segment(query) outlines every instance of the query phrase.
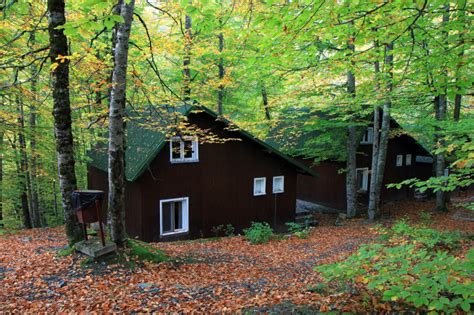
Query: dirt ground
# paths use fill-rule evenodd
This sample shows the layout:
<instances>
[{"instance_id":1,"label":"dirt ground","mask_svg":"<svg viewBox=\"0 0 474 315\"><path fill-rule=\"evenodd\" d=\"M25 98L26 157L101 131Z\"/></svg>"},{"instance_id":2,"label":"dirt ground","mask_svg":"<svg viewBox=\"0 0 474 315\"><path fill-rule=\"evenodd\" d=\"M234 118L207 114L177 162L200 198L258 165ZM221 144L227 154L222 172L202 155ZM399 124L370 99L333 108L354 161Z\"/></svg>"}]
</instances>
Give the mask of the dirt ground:
<instances>
[{"instance_id":1,"label":"dirt ground","mask_svg":"<svg viewBox=\"0 0 474 315\"><path fill-rule=\"evenodd\" d=\"M374 241L377 236L372 224L368 224L362 219L347 220L344 226L334 226L335 216L319 215L319 226L313 229L308 240L292 237L276 240L260 245L251 245L241 236L207 240L199 240L151 244L173 257L173 261L159 264L148 264L132 269L119 264L108 264L101 262L83 265L84 256L77 254L58 258L58 251L66 245L63 227L17 231L0 235L0 311L57 312L61 311L170 312L306 312L324 310L368 311L371 306L363 303L358 295L350 292L327 295L318 294L308 289L322 281L312 267L320 264L336 261L355 251L360 245ZM420 213L433 208L433 202L418 202L410 201L386 206L381 224L389 225L399 218L406 217L411 221L419 221ZM458 230L470 234L474 234L474 222L455 219L459 209L453 208L449 214L432 214L432 227L444 230Z\"/></svg>"}]
</instances>

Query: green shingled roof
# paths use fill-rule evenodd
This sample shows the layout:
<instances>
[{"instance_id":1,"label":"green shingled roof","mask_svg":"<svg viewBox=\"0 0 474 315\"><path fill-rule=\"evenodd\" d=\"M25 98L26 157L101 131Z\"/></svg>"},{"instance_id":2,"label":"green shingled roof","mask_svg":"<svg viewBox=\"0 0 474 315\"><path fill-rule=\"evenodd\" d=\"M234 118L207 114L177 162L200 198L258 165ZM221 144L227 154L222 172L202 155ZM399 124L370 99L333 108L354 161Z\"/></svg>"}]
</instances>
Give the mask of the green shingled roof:
<instances>
[{"instance_id":1,"label":"green shingled roof","mask_svg":"<svg viewBox=\"0 0 474 315\"><path fill-rule=\"evenodd\" d=\"M219 116L216 113L205 107L196 105L168 106L159 106L159 110L153 110L137 113L136 112L129 114L129 119L126 126L127 132L127 146L125 154L125 176L128 181L134 181L141 175L167 142L166 137L163 131L165 127L174 124L175 120L189 115L192 111L199 111L204 112L216 118ZM243 136L256 142L294 166L302 172L315 176L316 174L309 168L298 162L281 152L271 145L258 139L251 134L241 129L235 130ZM107 172L108 165L107 144L103 143L95 146L88 154L90 160L90 165ZM231 122L220 117L219 120L229 125Z\"/></svg>"}]
</instances>

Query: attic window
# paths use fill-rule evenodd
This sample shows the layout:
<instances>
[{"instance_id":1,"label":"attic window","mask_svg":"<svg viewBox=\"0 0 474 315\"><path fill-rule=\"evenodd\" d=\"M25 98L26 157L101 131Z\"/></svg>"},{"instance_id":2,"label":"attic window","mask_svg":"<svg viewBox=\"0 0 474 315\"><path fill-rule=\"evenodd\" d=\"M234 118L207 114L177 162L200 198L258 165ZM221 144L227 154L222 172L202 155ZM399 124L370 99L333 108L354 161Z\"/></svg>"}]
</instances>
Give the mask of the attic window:
<instances>
[{"instance_id":1,"label":"attic window","mask_svg":"<svg viewBox=\"0 0 474 315\"><path fill-rule=\"evenodd\" d=\"M189 137L173 137L170 142L170 162L175 163L198 162L198 142L195 138Z\"/></svg>"},{"instance_id":2,"label":"attic window","mask_svg":"<svg viewBox=\"0 0 474 315\"><path fill-rule=\"evenodd\" d=\"M373 127L368 127L366 131L364 133L361 142L361 144L371 144L373 143L374 131Z\"/></svg>"}]
</instances>

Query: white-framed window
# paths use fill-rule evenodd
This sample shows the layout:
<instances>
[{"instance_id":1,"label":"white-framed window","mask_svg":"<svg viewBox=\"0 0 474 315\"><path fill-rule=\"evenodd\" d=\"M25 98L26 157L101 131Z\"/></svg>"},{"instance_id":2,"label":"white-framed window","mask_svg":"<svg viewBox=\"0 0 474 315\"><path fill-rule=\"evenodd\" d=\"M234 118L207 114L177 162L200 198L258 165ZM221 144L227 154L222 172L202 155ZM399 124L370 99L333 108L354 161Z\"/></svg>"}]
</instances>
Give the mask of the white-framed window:
<instances>
[{"instance_id":1,"label":"white-framed window","mask_svg":"<svg viewBox=\"0 0 474 315\"><path fill-rule=\"evenodd\" d=\"M183 197L181 198L176 198L172 199L160 200L160 235L163 236L175 234L184 233L189 231L189 197Z\"/></svg>"},{"instance_id":2,"label":"white-framed window","mask_svg":"<svg viewBox=\"0 0 474 315\"><path fill-rule=\"evenodd\" d=\"M362 137L361 144L371 144L373 143L374 133L374 128L372 127L368 127L366 131L364 133Z\"/></svg>"},{"instance_id":3,"label":"white-framed window","mask_svg":"<svg viewBox=\"0 0 474 315\"><path fill-rule=\"evenodd\" d=\"M412 164L412 154L406 154L406 166L411 166Z\"/></svg>"},{"instance_id":4,"label":"white-framed window","mask_svg":"<svg viewBox=\"0 0 474 315\"><path fill-rule=\"evenodd\" d=\"M356 171L356 178L358 191L365 192L368 190L369 173L369 169L367 168L357 168Z\"/></svg>"},{"instance_id":5,"label":"white-framed window","mask_svg":"<svg viewBox=\"0 0 474 315\"><path fill-rule=\"evenodd\" d=\"M197 162L199 159L199 151L198 142L196 138L188 137L173 137L170 141L170 163L176 163Z\"/></svg>"},{"instance_id":6,"label":"white-framed window","mask_svg":"<svg viewBox=\"0 0 474 315\"><path fill-rule=\"evenodd\" d=\"M403 166L403 155L397 155L396 158L396 166L399 167Z\"/></svg>"},{"instance_id":7,"label":"white-framed window","mask_svg":"<svg viewBox=\"0 0 474 315\"><path fill-rule=\"evenodd\" d=\"M284 191L284 176L274 176L273 179L273 193L283 193Z\"/></svg>"},{"instance_id":8,"label":"white-framed window","mask_svg":"<svg viewBox=\"0 0 474 315\"><path fill-rule=\"evenodd\" d=\"M266 195L266 179L265 177L262 177L258 178L254 178L254 196Z\"/></svg>"}]
</instances>

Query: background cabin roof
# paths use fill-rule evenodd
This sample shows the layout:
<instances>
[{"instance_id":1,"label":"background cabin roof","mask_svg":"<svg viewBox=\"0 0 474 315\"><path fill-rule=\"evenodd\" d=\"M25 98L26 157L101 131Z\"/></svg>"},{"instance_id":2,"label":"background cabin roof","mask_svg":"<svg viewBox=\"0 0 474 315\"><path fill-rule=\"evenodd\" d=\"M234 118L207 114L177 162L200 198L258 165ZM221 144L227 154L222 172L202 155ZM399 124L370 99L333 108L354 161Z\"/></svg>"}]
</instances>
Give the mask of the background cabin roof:
<instances>
[{"instance_id":1,"label":"background cabin roof","mask_svg":"<svg viewBox=\"0 0 474 315\"><path fill-rule=\"evenodd\" d=\"M164 105L156 107L150 107L140 112L136 111L128 113L128 117L126 125L127 134L125 158L125 175L127 181L135 181L145 170L165 145L169 136L166 134L169 127L175 125L181 121L185 120L191 113L196 113L203 112L228 126L232 126L232 131L260 145L269 151L270 153L278 156L293 166L300 172L314 176L316 176L314 171L285 154L272 145L257 138L250 133L238 127L232 122L224 118L219 116L214 112L206 107L194 104L195 105L188 105L174 106ZM95 145L88 153L90 160L89 164L103 171L107 171L108 165L107 144L103 142Z\"/></svg>"},{"instance_id":2,"label":"background cabin roof","mask_svg":"<svg viewBox=\"0 0 474 315\"><path fill-rule=\"evenodd\" d=\"M308 108L289 109L287 115L276 124L270 131L265 141L285 153L291 156L305 158L309 159L345 161L346 153L346 135L347 123L328 113L319 110L315 111ZM409 140L421 149L427 155L431 155L428 149L420 143L412 136L405 132ZM367 124L372 121L371 116L363 120L361 118L358 124L360 127L360 137ZM392 116L391 121L391 129L404 129ZM292 112L296 112L296 115L288 116Z\"/></svg>"}]
</instances>

